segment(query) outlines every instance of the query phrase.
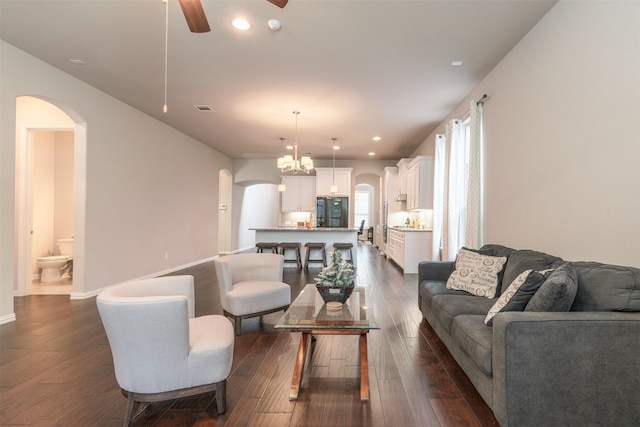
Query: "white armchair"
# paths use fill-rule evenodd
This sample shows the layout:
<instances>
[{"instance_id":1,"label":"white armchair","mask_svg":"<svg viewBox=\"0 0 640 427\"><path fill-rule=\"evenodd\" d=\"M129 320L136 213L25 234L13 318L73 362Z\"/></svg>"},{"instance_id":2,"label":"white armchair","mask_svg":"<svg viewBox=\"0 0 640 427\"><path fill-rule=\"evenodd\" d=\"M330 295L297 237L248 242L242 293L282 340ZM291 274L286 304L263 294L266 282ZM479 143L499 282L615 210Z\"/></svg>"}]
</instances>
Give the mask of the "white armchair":
<instances>
[{"instance_id":1,"label":"white armchair","mask_svg":"<svg viewBox=\"0 0 640 427\"><path fill-rule=\"evenodd\" d=\"M168 276L130 282L108 288L97 296L97 305L111 348L117 381L127 399L124 426L130 425L149 403L215 391L218 414L226 411L226 381L231 369L235 339L231 322L225 317L218 315L194 317L194 282L192 276ZM133 406L137 406L135 415Z\"/></svg>"},{"instance_id":2,"label":"white armchair","mask_svg":"<svg viewBox=\"0 0 640 427\"><path fill-rule=\"evenodd\" d=\"M284 257L282 255L262 253L245 253L229 255L214 260L220 295L221 303L225 316L231 317L234 321L236 335L240 335L242 319L261 316L270 313L287 309L291 300L291 291L289 285L282 282Z\"/></svg>"}]
</instances>

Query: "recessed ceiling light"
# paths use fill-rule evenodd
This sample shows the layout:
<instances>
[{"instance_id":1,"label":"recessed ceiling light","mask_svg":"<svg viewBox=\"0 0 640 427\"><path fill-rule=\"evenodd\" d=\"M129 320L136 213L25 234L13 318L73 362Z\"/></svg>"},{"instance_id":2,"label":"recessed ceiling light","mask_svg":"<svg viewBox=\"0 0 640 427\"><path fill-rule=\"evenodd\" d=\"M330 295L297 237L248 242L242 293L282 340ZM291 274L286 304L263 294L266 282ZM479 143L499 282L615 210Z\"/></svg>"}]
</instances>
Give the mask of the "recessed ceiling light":
<instances>
[{"instance_id":1,"label":"recessed ceiling light","mask_svg":"<svg viewBox=\"0 0 640 427\"><path fill-rule=\"evenodd\" d=\"M195 108L201 112L216 112L210 106L206 105L194 105L194 109Z\"/></svg>"},{"instance_id":2,"label":"recessed ceiling light","mask_svg":"<svg viewBox=\"0 0 640 427\"><path fill-rule=\"evenodd\" d=\"M375 136L371 139L375 141L380 141L381 139L381 137L379 136Z\"/></svg>"},{"instance_id":3,"label":"recessed ceiling light","mask_svg":"<svg viewBox=\"0 0 640 427\"><path fill-rule=\"evenodd\" d=\"M79 59L71 59L68 61L76 65L84 65L86 64L83 60Z\"/></svg>"},{"instance_id":4,"label":"recessed ceiling light","mask_svg":"<svg viewBox=\"0 0 640 427\"><path fill-rule=\"evenodd\" d=\"M375 152L369 152L368 155L370 156L374 156L375 154Z\"/></svg>"},{"instance_id":5,"label":"recessed ceiling light","mask_svg":"<svg viewBox=\"0 0 640 427\"><path fill-rule=\"evenodd\" d=\"M242 18L236 18L232 21L232 25L237 29L243 31L249 30L251 27L251 25L246 19Z\"/></svg>"},{"instance_id":6,"label":"recessed ceiling light","mask_svg":"<svg viewBox=\"0 0 640 427\"><path fill-rule=\"evenodd\" d=\"M463 65L463 61L454 61L450 64L453 66L461 66Z\"/></svg>"},{"instance_id":7,"label":"recessed ceiling light","mask_svg":"<svg viewBox=\"0 0 640 427\"><path fill-rule=\"evenodd\" d=\"M287 145L285 148L288 150L292 150L294 148L293 145Z\"/></svg>"}]
</instances>

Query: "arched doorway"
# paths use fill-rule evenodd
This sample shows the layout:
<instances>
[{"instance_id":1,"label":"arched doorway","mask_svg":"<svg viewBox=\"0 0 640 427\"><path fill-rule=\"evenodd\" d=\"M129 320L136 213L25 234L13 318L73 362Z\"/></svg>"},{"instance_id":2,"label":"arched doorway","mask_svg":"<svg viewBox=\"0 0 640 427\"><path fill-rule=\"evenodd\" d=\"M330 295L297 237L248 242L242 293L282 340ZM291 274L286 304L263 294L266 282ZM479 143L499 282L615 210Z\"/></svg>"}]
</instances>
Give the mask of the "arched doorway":
<instances>
[{"instance_id":1,"label":"arched doorway","mask_svg":"<svg viewBox=\"0 0 640 427\"><path fill-rule=\"evenodd\" d=\"M16 257L15 270L17 296L27 295L31 293L33 230L33 185L32 178L34 134L40 131L59 131L64 130L73 132L73 167L74 171L73 200L74 272L70 298L84 298L84 282L85 195L86 169L86 126L75 112L60 107L51 100L28 96L21 96L16 99L16 213L15 230L17 238L16 243Z\"/></svg>"},{"instance_id":2,"label":"arched doorway","mask_svg":"<svg viewBox=\"0 0 640 427\"><path fill-rule=\"evenodd\" d=\"M366 192L368 196L367 208L369 213L368 219L366 222L365 231L361 238L369 240L368 230L373 227L373 243L376 247L379 243L379 238L381 237L382 217L382 197L381 193L382 183L382 176L375 173L363 173L356 176L356 181L355 192ZM356 225L359 226L359 221Z\"/></svg>"}]
</instances>

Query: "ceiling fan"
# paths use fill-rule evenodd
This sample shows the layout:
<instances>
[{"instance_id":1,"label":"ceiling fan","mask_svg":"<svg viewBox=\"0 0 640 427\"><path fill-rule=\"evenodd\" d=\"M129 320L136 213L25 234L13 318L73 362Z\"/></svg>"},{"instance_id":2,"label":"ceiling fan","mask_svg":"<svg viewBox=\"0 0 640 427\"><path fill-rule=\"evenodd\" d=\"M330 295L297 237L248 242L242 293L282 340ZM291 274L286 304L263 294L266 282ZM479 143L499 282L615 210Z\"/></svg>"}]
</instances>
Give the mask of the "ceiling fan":
<instances>
[{"instance_id":1,"label":"ceiling fan","mask_svg":"<svg viewBox=\"0 0 640 427\"><path fill-rule=\"evenodd\" d=\"M191 32L200 33L209 32L210 28L200 0L179 0L179 3L185 16L188 25ZM266 0L281 8L285 7L288 1L289 0Z\"/></svg>"}]
</instances>

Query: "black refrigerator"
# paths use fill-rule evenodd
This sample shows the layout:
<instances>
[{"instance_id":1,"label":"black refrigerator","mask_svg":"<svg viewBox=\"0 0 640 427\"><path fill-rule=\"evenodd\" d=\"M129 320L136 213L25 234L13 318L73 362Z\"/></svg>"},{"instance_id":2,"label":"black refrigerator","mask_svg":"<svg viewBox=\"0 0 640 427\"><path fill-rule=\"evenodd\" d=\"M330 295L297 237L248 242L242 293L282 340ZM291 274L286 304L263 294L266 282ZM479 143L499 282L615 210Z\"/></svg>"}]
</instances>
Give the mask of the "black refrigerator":
<instances>
[{"instance_id":1,"label":"black refrigerator","mask_svg":"<svg viewBox=\"0 0 640 427\"><path fill-rule=\"evenodd\" d=\"M348 197L317 197L316 224L317 227L348 227L349 220Z\"/></svg>"}]
</instances>

